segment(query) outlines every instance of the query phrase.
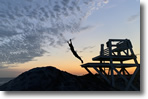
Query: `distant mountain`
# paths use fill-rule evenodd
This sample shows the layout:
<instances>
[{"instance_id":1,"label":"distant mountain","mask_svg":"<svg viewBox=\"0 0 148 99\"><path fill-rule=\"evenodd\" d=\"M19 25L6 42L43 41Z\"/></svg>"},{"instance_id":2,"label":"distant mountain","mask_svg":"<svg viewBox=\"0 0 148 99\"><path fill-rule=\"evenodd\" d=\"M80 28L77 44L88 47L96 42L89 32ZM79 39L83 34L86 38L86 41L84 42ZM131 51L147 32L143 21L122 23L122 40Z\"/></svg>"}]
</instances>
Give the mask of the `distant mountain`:
<instances>
[{"instance_id":1,"label":"distant mountain","mask_svg":"<svg viewBox=\"0 0 148 99\"><path fill-rule=\"evenodd\" d=\"M23 73L17 77L1 86L0 85L0 90L3 91L102 91L117 90L113 88L105 82L103 80L99 79L95 76L93 76L88 74L83 76L79 76L73 75L69 73L65 72L55 68L56 67L49 66L47 67L40 67L32 69Z\"/></svg>"}]
</instances>

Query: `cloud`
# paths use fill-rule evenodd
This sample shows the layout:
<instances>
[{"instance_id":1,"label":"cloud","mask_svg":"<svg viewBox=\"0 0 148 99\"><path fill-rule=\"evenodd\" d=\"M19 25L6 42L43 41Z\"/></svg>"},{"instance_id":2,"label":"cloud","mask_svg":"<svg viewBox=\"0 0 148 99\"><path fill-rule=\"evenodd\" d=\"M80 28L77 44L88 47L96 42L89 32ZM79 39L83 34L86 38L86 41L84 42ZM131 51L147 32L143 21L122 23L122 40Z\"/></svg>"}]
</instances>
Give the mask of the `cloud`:
<instances>
[{"instance_id":1,"label":"cloud","mask_svg":"<svg viewBox=\"0 0 148 99\"><path fill-rule=\"evenodd\" d=\"M84 47L83 50L91 49L95 47L96 46L86 46L88 47Z\"/></svg>"},{"instance_id":2,"label":"cloud","mask_svg":"<svg viewBox=\"0 0 148 99\"><path fill-rule=\"evenodd\" d=\"M84 26L80 28L80 32L81 31L93 28L93 26Z\"/></svg>"},{"instance_id":3,"label":"cloud","mask_svg":"<svg viewBox=\"0 0 148 99\"><path fill-rule=\"evenodd\" d=\"M133 15L128 18L128 22L132 22L138 19L139 15L140 14L137 14Z\"/></svg>"},{"instance_id":4,"label":"cloud","mask_svg":"<svg viewBox=\"0 0 148 99\"><path fill-rule=\"evenodd\" d=\"M105 9L109 9L117 7L117 5L115 4L111 4L109 5L104 7Z\"/></svg>"},{"instance_id":5,"label":"cloud","mask_svg":"<svg viewBox=\"0 0 148 99\"><path fill-rule=\"evenodd\" d=\"M110 1L108 0L103 0L105 4L106 2L106 4Z\"/></svg>"},{"instance_id":6,"label":"cloud","mask_svg":"<svg viewBox=\"0 0 148 99\"><path fill-rule=\"evenodd\" d=\"M10 37L14 35L17 35L18 33L17 34L15 30L8 31L10 30L0 29L0 35L1 39L3 37Z\"/></svg>"},{"instance_id":7,"label":"cloud","mask_svg":"<svg viewBox=\"0 0 148 99\"><path fill-rule=\"evenodd\" d=\"M15 66L11 64L12 65L8 64L10 65L5 65L1 63L0 64L0 69L3 69L11 67L16 67L16 64Z\"/></svg>"},{"instance_id":8,"label":"cloud","mask_svg":"<svg viewBox=\"0 0 148 99\"><path fill-rule=\"evenodd\" d=\"M10 66L0 66L0 69L8 68Z\"/></svg>"},{"instance_id":9,"label":"cloud","mask_svg":"<svg viewBox=\"0 0 148 99\"><path fill-rule=\"evenodd\" d=\"M65 32L74 33L91 27L87 26L89 27L82 27L81 25L84 20L91 14L94 9L100 7L96 4L99 3L104 3L108 1L88 0L42 0L44 1L38 0L0 0L0 21L1 19L0 28L0 61L1 65L17 63L24 63L30 61L31 61L36 57L40 57L44 55L45 53L50 52L50 48L47 51L45 47L49 47L62 46L65 42L66 39L64 34Z\"/></svg>"},{"instance_id":10,"label":"cloud","mask_svg":"<svg viewBox=\"0 0 148 99\"><path fill-rule=\"evenodd\" d=\"M80 53L84 52L84 51L93 49L95 46L86 46L88 47L84 47L81 51L78 52ZM90 52L92 52L91 50Z\"/></svg>"}]
</instances>

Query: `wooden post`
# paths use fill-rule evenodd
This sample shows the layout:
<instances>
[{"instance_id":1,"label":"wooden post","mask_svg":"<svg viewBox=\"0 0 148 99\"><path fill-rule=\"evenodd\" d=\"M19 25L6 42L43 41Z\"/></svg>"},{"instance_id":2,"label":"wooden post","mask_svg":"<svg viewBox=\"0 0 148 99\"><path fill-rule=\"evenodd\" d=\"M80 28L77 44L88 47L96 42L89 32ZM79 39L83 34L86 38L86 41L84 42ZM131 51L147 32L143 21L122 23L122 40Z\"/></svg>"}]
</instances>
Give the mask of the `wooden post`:
<instances>
[{"instance_id":1,"label":"wooden post","mask_svg":"<svg viewBox=\"0 0 148 99\"><path fill-rule=\"evenodd\" d=\"M112 86L115 87L115 85L114 74L113 67L112 54L112 47L110 39L108 42L109 51L110 61L111 73L112 82Z\"/></svg>"},{"instance_id":2,"label":"wooden post","mask_svg":"<svg viewBox=\"0 0 148 99\"><path fill-rule=\"evenodd\" d=\"M112 74L109 72L111 72L111 68L109 66L108 75Z\"/></svg>"},{"instance_id":3,"label":"wooden post","mask_svg":"<svg viewBox=\"0 0 148 99\"><path fill-rule=\"evenodd\" d=\"M137 60L136 61L136 57L134 57L134 60L135 64L137 67L129 81L127 87L126 86L125 90L128 90L132 83L137 73L139 72L140 68L140 67ZM133 51L131 46L130 50L132 55L135 56L134 52Z\"/></svg>"},{"instance_id":4,"label":"wooden post","mask_svg":"<svg viewBox=\"0 0 148 99\"><path fill-rule=\"evenodd\" d=\"M129 56L129 52L127 48L127 56Z\"/></svg>"},{"instance_id":5,"label":"wooden post","mask_svg":"<svg viewBox=\"0 0 148 99\"><path fill-rule=\"evenodd\" d=\"M104 44L101 44L101 48L100 55L103 56L104 54Z\"/></svg>"}]
</instances>

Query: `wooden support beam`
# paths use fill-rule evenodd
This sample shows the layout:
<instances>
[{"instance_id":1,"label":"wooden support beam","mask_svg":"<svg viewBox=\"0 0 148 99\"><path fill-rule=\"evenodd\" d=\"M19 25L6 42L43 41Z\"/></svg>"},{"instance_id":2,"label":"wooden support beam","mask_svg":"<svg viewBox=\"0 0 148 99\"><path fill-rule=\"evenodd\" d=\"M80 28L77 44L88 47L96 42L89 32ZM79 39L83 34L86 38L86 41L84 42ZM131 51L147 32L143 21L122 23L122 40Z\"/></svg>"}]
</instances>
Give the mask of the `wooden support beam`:
<instances>
[{"instance_id":1,"label":"wooden support beam","mask_svg":"<svg viewBox=\"0 0 148 99\"><path fill-rule=\"evenodd\" d=\"M123 71L123 75L125 75L125 69L124 67L122 73Z\"/></svg>"},{"instance_id":2,"label":"wooden support beam","mask_svg":"<svg viewBox=\"0 0 148 99\"><path fill-rule=\"evenodd\" d=\"M112 86L115 87L115 86L114 73L113 68L111 68L111 74L112 82Z\"/></svg>"},{"instance_id":3,"label":"wooden support beam","mask_svg":"<svg viewBox=\"0 0 148 99\"><path fill-rule=\"evenodd\" d=\"M86 66L85 68L88 72L88 73L93 75L93 73L91 73L91 72Z\"/></svg>"},{"instance_id":4,"label":"wooden support beam","mask_svg":"<svg viewBox=\"0 0 148 99\"><path fill-rule=\"evenodd\" d=\"M126 53L123 49L123 52L126 54L124 55L128 55L128 53Z\"/></svg>"},{"instance_id":5,"label":"wooden support beam","mask_svg":"<svg viewBox=\"0 0 148 99\"><path fill-rule=\"evenodd\" d=\"M113 55L118 56L114 53L113 51Z\"/></svg>"},{"instance_id":6,"label":"wooden support beam","mask_svg":"<svg viewBox=\"0 0 148 99\"><path fill-rule=\"evenodd\" d=\"M126 77L123 76L117 69L113 67L114 71L115 70L117 74L121 76L121 78L127 82L128 83L129 82ZM129 87L130 85L134 90L138 90L134 85L130 83ZM126 90L130 89L126 87L128 89L124 89Z\"/></svg>"},{"instance_id":7,"label":"wooden support beam","mask_svg":"<svg viewBox=\"0 0 148 99\"><path fill-rule=\"evenodd\" d=\"M124 74L123 71L124 71L122 67L121 70L119 72Z\"/></svg>"},{"instance_id":8,"label":"wooden support beam","mask_svg":"<svg viewBox=\"0 0 148 99\"><path fill-rule=\"evenodd\" d=\"M121 74L122 70L122 67L121 70L119 71Z\"/></svg>"},{"instance_id":9,"label":"wooden support beam","mask_svg":"<svg viewBox=\"0 0 148 99\"><path fill-rule=\"evenodd\" d=\"M134 73L129 81L127 86L126 86L125 90L128 90L130 86L131 86L134 79L139 70L139 67L137 67Z\"/></svg>"},{"instance_id":10,"label":"wooden support beam","mask_svg":"<svg viewBox=\"0 0 148 99\"><path fill-rule=\"evenodd\" d=\"M102 73L104 73L105 76L107 76L106 72L104 72L106 71L101 68L103 67L99 67L99 68Z\"/></svg>"},{"instance_id":11,"label":"wooden support beam","mask_svg":"<svg viewBox=\"0 0 148 99\"><path fill-rule=\"evenodd\" d=\"M108 74L109 76L111 73L111 69L109 67Z\"/></svg>"},{"instance_id":12,"label":"wooden support beam","mask_svg":"<svg viewBox=\"0 0 148 99\"><path fill-rule=\"evenodd\" d=\"M129 55L129 52L127 48L126 52L127 50L127 55Z\"/></svg>"},{"instance_id":13,"label":"wooden support beam","mask_svg":"<svg viewBox=\"0 0 148 99\"><path fill-rule=\"evenodd\" d=\"M130 75L130 73L125 69L127 68L124 69L127 74Z\"/></svg>"},{"instance_id":14,"label":"wooden support beam","mask_svg":"<svg viewBox=\"0 0 148 99\"><path fill-rule=\"evenodd\" d=\"M109 84L111 84L107 77L104 75L103 75L101 71L99 71L96 67L92 67L105 79Z\"/></svg>"},{"instance_id":15,"label":"wooden support beam","mask_svg":"<svg viewBox=\"0 0 148 99\"><path fill-rule=\"evenodd\" d=\"M137 60L136 57L134 57L134 61L137 67L132 76L129 82L128 83L128 84L125 89L126 90L128 90L132 83L136 75L140 70L140 65L139 65ZM132 47L130 48L131 54L135 56L133 49L132 51Z\"/></svg>"},{"instance_id":16,"label":"wooden support beam","mask_svg":"<svg viewBox=\"0 0 148 99\"><path fill-rule=\"evenodd\" d=\"M131 74L125 69L127 68L121 68L120 72L119 70L120 73L124 71L124 75L126 72L129 76Z\"/></svg>"}]
</instances>

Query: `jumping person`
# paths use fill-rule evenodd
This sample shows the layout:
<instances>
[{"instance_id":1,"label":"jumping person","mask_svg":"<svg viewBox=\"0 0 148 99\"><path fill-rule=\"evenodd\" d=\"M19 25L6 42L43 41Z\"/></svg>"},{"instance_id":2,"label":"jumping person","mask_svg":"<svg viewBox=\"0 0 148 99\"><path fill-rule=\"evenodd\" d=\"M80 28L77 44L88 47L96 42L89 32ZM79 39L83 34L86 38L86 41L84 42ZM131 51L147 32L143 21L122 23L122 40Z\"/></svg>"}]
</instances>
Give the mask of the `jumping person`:
<instances>
[{"instance_id":1,"label":"jumping person","mask_svg":"<svg viewBox=\"0 0 148 99\"><path fill-rule=\"evenodd\" d=\"M77 57L81 62L82 64L83 62L83 60L81 58L74 49L74 47L73 47L71 39L69 39L71 40L66 42L69 44L71 51L75 57Z\"/></svg>"}]
</instances>

